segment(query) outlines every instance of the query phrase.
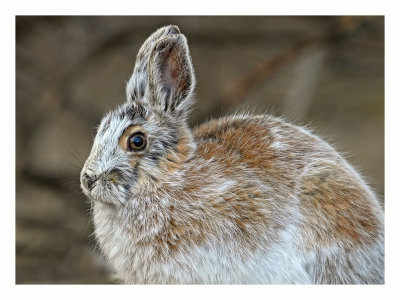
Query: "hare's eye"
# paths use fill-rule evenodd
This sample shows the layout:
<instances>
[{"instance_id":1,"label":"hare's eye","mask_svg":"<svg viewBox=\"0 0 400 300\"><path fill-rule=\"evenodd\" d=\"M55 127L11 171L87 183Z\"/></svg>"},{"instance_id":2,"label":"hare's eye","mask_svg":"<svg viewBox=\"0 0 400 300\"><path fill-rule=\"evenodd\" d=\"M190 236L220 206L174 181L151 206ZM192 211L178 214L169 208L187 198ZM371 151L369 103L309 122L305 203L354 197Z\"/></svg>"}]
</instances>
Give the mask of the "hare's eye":
<instances>
[{"instance_id":1,"label":"hare's eye","mask_svg":"<svg viewBox=\"0 0 400 300\"><path fill-rule=\"evenodd\" d=\"M131 135L128 140L128 150L131 151L139 151L145 149L147 143L145 135L142 133L136 133L132 135Z\"/></svg>"}]
</instances>

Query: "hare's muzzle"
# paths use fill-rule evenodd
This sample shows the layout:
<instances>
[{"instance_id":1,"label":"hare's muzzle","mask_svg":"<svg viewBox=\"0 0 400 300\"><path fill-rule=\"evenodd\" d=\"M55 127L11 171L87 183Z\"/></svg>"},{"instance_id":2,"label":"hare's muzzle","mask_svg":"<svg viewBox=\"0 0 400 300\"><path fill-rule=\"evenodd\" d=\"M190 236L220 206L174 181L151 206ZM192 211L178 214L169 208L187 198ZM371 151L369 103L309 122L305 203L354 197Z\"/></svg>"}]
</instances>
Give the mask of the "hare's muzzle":
<instances>
[{"instance_id":1,"label":"hare's muzzle","mask_svg":"<svg viewBox=\"0 0 400 300\"><path fill-rule=\"evenodd\" d=\"M84 188L85 188L90 192L94 186L94 185L97 180L96 176L91 176L87 173L83 173L81 178L81 182Z\"/></svg>"}]
</instances>

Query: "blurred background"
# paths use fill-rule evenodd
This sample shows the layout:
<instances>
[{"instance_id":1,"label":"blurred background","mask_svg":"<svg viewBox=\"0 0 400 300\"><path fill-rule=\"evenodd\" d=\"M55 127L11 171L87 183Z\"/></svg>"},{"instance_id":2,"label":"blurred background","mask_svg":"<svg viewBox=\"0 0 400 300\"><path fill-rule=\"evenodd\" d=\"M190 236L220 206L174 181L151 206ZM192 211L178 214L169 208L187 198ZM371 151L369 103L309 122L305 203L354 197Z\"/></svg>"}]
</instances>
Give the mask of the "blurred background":
<instances>
[{"instance_id":1,"label":"blurred background","mask_svg":"<svg viewBox=\"0 0 400 300\"><path fill-rule=\"evenodd\" d=\"M378 194L383 204L384 194L384 17L338 17L269 17L172 17L166 16L112 17L42 17L16 16L16 283L113 283L106 264L95 248L91 234L93 230L88 210L88 203L79 188L80 169L89 153L96 127L104 114L125 100L125 84L131 74L138 49L146 38L159 27L168 24L176 24L187 37L198 82L196 90L197 104L191 119L192 126L244 106L258 113L269 112L300 124L307 124L344 154L348 161L355 166Z\"/></svg>"}]
</instances>

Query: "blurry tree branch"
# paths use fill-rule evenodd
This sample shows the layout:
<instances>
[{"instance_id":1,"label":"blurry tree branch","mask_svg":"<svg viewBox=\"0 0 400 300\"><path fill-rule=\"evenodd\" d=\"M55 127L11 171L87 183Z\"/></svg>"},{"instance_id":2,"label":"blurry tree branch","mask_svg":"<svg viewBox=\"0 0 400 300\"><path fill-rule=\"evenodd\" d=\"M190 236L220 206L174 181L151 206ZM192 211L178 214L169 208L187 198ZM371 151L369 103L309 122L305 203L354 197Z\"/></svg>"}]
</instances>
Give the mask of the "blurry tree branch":
<instances>
[{"instance_id":1,"label":"blurry tree branch","mask_svg":"<svg viewBox=\"0 0 400 300\"><path fill-rule=\"evenodd\" d=\"M301 39L275 57L271 58L259 63L254 69L247 73L244 77L240 78L219 95L220 101L216 101L217 104L221 102L226 105L232 105L240 103L251 91L255 89L276 73L281 68L293 62L305 50L317 46L323 46L328 45L345 40L349 36L354 33L357 29L366 24L370 21L369 17L349 16L345 16L336 18L332 25L325 33L318 35L311 35Z\"/></svg>"}]
</instances>

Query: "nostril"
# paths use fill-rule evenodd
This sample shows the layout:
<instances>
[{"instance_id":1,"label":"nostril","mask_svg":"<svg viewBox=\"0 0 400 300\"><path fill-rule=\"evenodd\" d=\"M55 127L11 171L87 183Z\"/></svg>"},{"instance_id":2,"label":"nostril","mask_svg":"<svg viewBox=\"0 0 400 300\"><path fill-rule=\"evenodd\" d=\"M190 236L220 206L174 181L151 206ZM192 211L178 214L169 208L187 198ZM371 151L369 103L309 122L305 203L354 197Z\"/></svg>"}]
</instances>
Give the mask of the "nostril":
<instances>
[{"instance_id":1,"label":"nostril","mask_svg":"<svg viewBox=\"0 0 400 300\"><path fill-rule=\"evenodd\" d=\"M90 190L94 187L93 186L96 181L96 177L94 176L90 176L86 173L85 173L82 178L82 181L85 186Z\"/></svg>"}]
</instances>

